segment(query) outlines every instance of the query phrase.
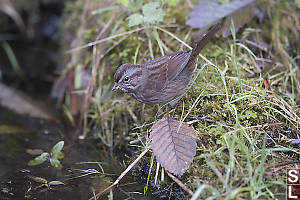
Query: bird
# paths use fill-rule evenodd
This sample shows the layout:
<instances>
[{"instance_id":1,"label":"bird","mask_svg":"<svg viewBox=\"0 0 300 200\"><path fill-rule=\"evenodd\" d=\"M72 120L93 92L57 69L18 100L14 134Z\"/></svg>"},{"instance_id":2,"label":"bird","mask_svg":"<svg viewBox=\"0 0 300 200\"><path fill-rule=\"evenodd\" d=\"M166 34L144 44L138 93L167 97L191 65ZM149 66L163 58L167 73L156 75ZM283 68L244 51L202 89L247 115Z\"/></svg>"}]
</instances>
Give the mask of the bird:
<instances>
[{"instance_id":1,"label":"bird","mask_svg":"<svg viewBox=\"0 0 300 200\"><path fill-rule=\"evenodd\" d=\"M169 103L172 108L176 106L178 102L190 87L190 83L193 74L197 67L198 57L199 53L220 29L222 24L218 23L211 27L211 29L204 35L200 41L198 41L192 50L184 51L180 51L151 60L143 64L122 64L116 71L114 75L114 85L112 89L113 90L119 89L124 92L127 93L140 102L151 105L156 104L162 104Z\"/></svg>"}]
</instances>

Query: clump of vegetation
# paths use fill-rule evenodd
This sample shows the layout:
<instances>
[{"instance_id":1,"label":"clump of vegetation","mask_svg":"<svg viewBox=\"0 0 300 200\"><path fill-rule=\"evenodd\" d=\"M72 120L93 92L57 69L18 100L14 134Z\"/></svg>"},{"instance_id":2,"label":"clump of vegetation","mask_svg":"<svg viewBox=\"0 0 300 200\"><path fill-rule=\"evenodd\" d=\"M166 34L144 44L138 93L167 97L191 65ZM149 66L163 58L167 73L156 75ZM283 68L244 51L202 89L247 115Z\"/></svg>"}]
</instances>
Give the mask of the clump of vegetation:
<instances>
[{"instance_id":1,"label":"clump of vegetation","mask_svg":"<svg viewBox=\"0 0 300 200\"><path fill-rule=\"evenodd\" d=\"M271 18L259 24L253 21L237 35L232 27L232 38L214 40L202 53L207 59L200 59L197 72L193 82L193 86L184 97L179 105L170 112L177 120L183 121L194 127L197 133L198 146L194 162L180 180L192 191L192 199L202 198L229 199L246 199L285 198L285 167L298 167L299 154L300 92L299 51L297 47L300 29L296 25L300 19L293 1L276 2L272 1L264 1L265 8ZM151 106L145 106L125 94L111 93L113 74L116 68L123 63L142 63L152 57L157 57L181 49L187 44L191 44L191 32L174 13L183 10L191 10L186 1L179 1L175 9L169 9L172 5L161 2L147 4L143 1L119 1L123 4L111 4L104 1L87 2L79 0L74 4L69 4L68 10L74 11L68 18L65 33L70 35L71 39L64 44L70 50L67 59L68 67L65 74L73 75L73 84L68 87L77 93L67 93L65 104L73 117L79 113L85 133L95 133L107 147L112 149L119 145L129 145L128 149L140 150L148 149L150 128L156 120L157 111ZM146 184L153 180L168 188L165 174L148 156L143 158L140 166L148 166ZM158 15L150 22L146 9L148 5ZM90 75L88 83L84 86L78 79L83 79L85 69ZM133 2L143 6L141 10L131 8ZM122 7L121 13L114 11ZM94 10L96 4L100 9ZM79 18L79 13L85 13ZM98 22L96 27L94 22Z\"/></svg>"},{"instance_id":2,"label":"clump of vegetation","mask_svg":"<svg viewBox=\"0 0 300 200\"><path fill-rule=\"evenodd\" d=\"M51 165L52 166L57 169L60 170L62 169L62 166L59 160L64 158L64 155L62 151L64 145L64 141L60 141L53 147L50 153L45 152L38 156L34 159L28 162L28 165L31 166L39 165L45 162L45 161L49 161ZM51 185L50 182L49 184Z\"/></svg>"}]
</instances>

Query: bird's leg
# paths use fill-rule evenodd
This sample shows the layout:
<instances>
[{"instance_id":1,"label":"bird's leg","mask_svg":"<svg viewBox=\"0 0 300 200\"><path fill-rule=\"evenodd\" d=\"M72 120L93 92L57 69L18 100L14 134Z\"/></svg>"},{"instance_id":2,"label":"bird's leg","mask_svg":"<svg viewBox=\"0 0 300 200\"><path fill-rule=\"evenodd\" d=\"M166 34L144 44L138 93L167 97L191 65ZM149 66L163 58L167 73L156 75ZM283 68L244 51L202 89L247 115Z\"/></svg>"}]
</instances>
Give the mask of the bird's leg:
<instances>
[{"instance_id":1,"label":"bird's leg","mask_svg":"<svg viewBox=\"0 0 300 200\"><path fill-rule=\"evenodd\" d=\"M170 105L170 110L169 108L168 112L173 109L176 108L180 100L180 98L176 100L169 103ZM175 110L172 115L172 118L174 116L175 112Z\"/></svg>"},{"instance_id":2,"label":"bird's leg","mask_svg":"<svg viewBox=\"0 0 300 200\"><path fill-rule=\"evenodd\" d=\"M177 99L176 99L170 102L169 103L172 109L176 107L177 106L180 99L181 98Z\"/></svg>"},{"instance_id":3,"label":"bird's leg","mask_svg":"<svg viewBox=\"0 0 300 200\"><path fill-rule=\"evenodd\" d=\"M160 118L166 114L170 112L169 111L173 108L169 107L168 107L167 111L161 112L163 113L158 114L158 118Z\"/></svg>"},{"instance_id":4,"label":"bird's leg","mask_svg":"<svg viewBox=\"0 0 300 200\"><path fill-rule=\"evenodd\" d=\"M177 106L180 99L176 99L178 100L174 100L170 102L169 101L170 107L168 107L167 111L165 111L159 114L158 117L159 118L170 112L172 109L176 108L176 106Z\"/></svg>"}]
</instances>

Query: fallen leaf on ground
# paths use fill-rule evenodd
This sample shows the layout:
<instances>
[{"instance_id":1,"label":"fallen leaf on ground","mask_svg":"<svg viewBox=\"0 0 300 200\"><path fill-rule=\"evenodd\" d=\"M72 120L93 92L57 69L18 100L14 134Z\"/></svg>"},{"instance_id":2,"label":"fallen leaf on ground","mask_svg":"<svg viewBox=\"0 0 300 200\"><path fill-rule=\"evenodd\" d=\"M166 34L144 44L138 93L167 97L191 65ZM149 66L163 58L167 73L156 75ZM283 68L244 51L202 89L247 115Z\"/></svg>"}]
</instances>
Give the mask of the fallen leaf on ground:
<instances>
[{"instance_id":1,"label":"fallen leaf on ground","mask_svg":"<svg viewBox=\"0 0 300 200\"><path fill-rule=\"evenodd\" d=\"M195 131L193 127L184 122L181 122L175 119L168 117L164 117L152 126L152 131L150 134L151 143L151 147L156 158L159 163L169 172L177 176L181 176L185 172L186 168L190 165L196 153L196 146Z\"/></svg>"}]
</instances>

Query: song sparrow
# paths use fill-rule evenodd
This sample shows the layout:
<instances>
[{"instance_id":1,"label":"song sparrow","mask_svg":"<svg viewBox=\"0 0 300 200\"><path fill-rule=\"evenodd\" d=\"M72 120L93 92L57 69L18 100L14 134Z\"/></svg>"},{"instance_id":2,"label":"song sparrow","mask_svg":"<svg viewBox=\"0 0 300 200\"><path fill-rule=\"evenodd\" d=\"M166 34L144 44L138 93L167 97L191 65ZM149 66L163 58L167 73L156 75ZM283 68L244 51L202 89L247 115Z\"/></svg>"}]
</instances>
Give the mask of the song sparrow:
<instances>
[{"instance_id":1,"label":"song sparrow","mask_svg":"<svg viewBox=\"0 0 300 200\"><path fill-rule=\"evenodd\" d=\"M173 108L190 87L189 83L197 66L198 56L199 52L205 47L208 42L216 33L221 27L220 22L212 27L209 31L201 40L197 42L195 47L189 51L182 51L173 53L169 55L163 56L150 61L144 64L139 65L127 64L122 64L115 73L114 78L114 85L112 90L119 89L126 93L128 93L133 97L139 101L146 104L152 104L169 103Z\"/></svg>"}]
</instances>

